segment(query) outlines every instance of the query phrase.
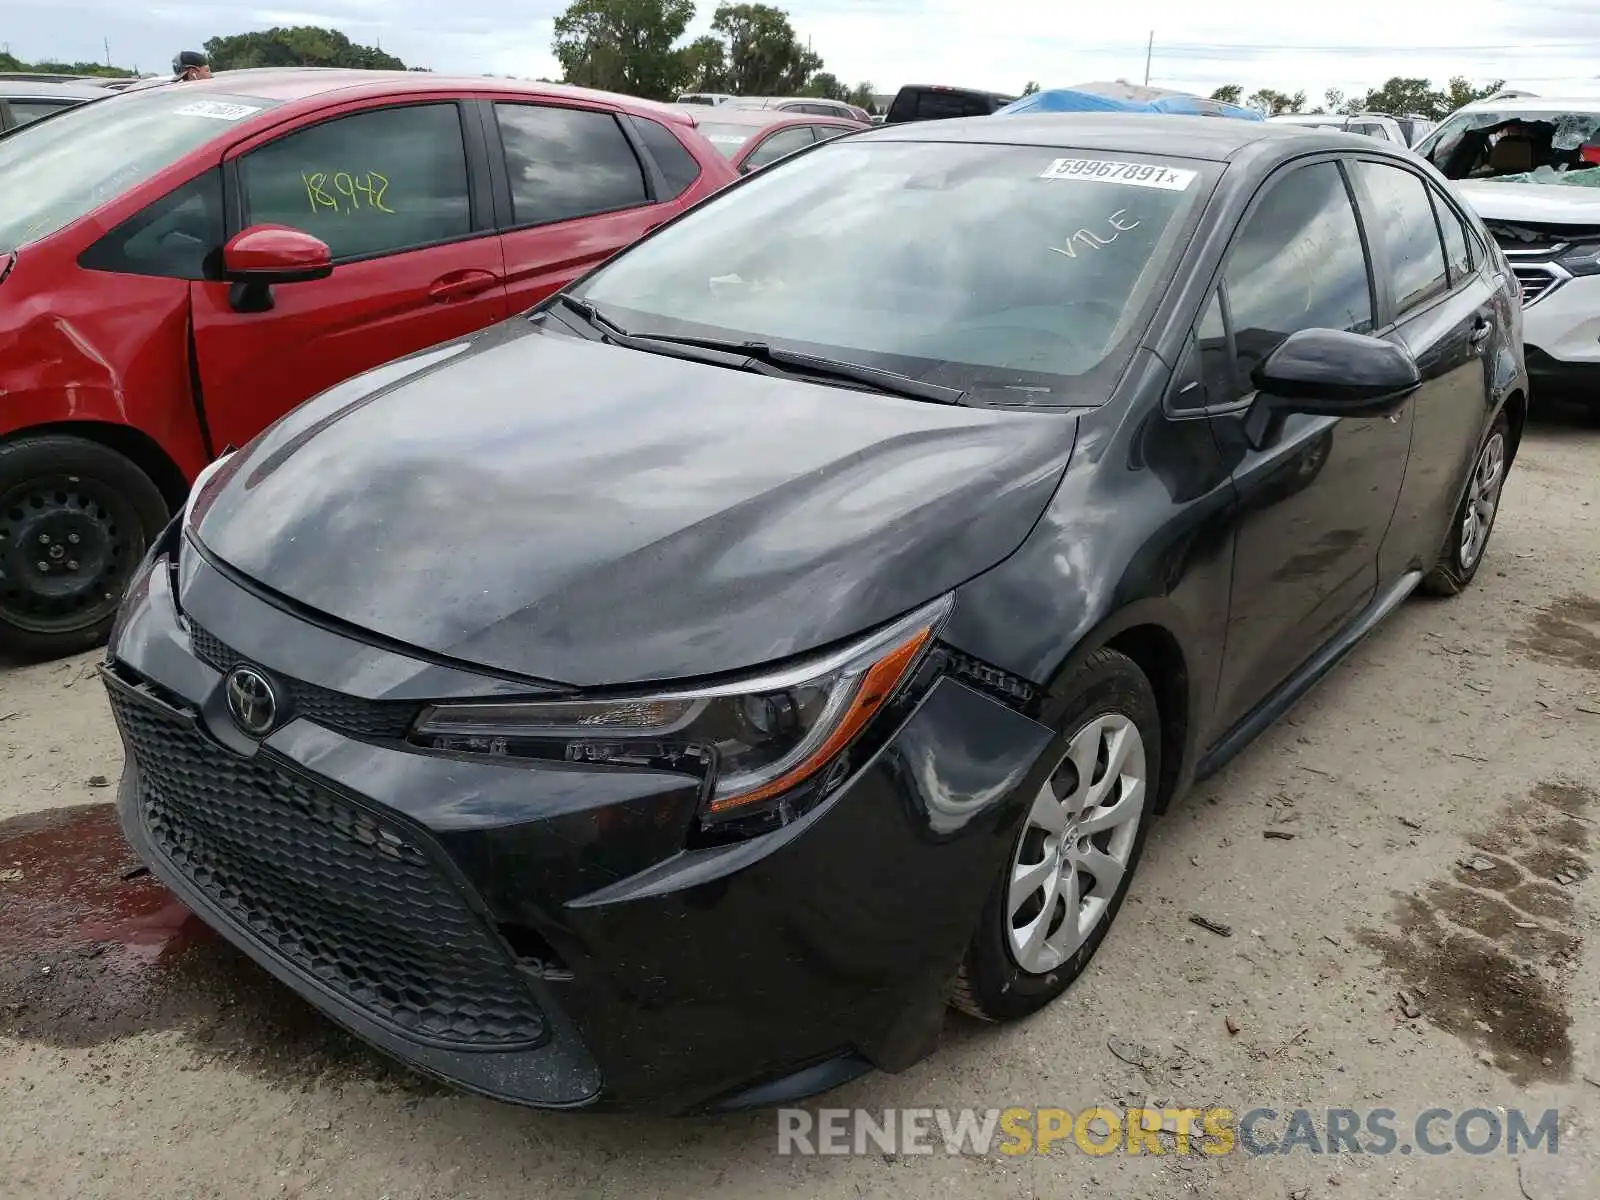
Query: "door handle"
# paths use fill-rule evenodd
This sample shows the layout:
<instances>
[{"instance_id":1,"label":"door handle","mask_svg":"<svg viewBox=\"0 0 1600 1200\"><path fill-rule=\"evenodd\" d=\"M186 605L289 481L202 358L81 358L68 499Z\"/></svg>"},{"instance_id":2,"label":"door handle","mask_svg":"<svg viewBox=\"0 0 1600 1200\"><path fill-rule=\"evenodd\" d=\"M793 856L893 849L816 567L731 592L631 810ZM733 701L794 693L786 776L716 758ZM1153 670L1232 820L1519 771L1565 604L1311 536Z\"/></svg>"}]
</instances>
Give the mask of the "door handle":
<instances>
[{"instance_id":1,"label":"door handle","mask_svg":"<svg viewBox=\"0 0 1600 1200\"><path fill-rule=\"evenodd\" d=\"M481 293L499 285L501 278L488 270L473 269L448 274L437 279L429 286L427 294L431 300L438 302L448 302L469 297Z\"/></svg>"},{"instance_id":2,"label":"door handle","mask_svg":"<svg viewBox=\"0 0 1600 1200\"><path fill-rule=\"evenodd\" d=\"M1479 318L1474 325L1469 341L1474 345L1480 344L1490 336L1494 329L1494 325L1492 321L1486 318Z\"/></svg>"}]
</instances>

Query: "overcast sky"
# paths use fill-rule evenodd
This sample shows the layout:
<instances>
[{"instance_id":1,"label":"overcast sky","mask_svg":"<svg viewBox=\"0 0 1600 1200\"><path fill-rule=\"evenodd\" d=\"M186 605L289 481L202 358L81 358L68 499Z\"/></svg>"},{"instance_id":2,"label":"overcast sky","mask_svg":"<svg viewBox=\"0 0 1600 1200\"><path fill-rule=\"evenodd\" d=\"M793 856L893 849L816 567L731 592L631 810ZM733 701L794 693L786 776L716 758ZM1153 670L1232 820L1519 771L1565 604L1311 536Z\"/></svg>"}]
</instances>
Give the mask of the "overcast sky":
<instances>
[{"instance_id":1,"label":"overcast sky","mask_svg":"<svg viewBox=\"0 0 1600 1200\"><path fill-rule=\"evenodd\" d=\"M1224 83L1306 90L1315 99L1331 86L1355 93L1397 74L1443 79L1461 73L1479 83L1496 77L1547 92L1551 83L1600 76L1600 4L1593 0L1547 0L1525 5L1507 0L1421 0L1360 6L1319 3L1299 8L1276 0L1234 0L1226 14L1190 0L1156 0L1100 7L1048 0L777 0L833 72L850 83L868 79L885 92L907 82L939 82L1017 91L1030 79L1061 86L1101 79L1144 79L1146 38L1155 30L1150 82L1204 92ZM163 0L144 12L115 0L52 0L10 4L0 36L21 59L104 60L106 38L113 63L164 71L177 50L197 46L211 36L281 25L310 24L339 28L357 42L379 44L408 63L445 71L540 76L557 74L549 49L552 19L565 0L524 0L519 4L472 0L288 0L289 5ZM716 0L703 0L691 36L708 24Z\"/></svg>"}]
</instances>

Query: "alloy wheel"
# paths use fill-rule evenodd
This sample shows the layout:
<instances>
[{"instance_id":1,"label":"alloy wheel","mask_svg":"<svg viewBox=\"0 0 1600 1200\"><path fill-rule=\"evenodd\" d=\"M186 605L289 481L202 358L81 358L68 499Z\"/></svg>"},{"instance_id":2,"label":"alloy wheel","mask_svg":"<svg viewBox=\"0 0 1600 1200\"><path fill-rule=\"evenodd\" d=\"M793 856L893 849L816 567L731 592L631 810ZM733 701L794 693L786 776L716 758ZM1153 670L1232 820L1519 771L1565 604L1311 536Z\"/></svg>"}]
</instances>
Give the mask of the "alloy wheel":
<instances>
[{"instance_id":1,"label":"alloy wheel","mask_svg":"<svg viewBox=\"0 0 1600 1200\"><path fill-rule=\"evenodd\" d=\"M1505 476L1505 439L1498 429L1486 442L1480 454L1469 489L1461 526L1459 555L1461 568L1471 570L1483 552L1489 536Z\"/></svg>"},{"instance_id":2,"label":"alloy wheel","mask_svg":"<svg viewBox=\"0 0 1600 1200\"><path fill-rule=\"evenodd\" d=\"M1087 942L1104 919L1130 864L1143 815L1148 786L1145 746L1135 723L1119 713L1095 716L1073 734L1063 759L1034 800L1013 855L1006 903L1008 946L1015 963L1026 972L1043 975L1067 961Z\"/></svg>"}]
</instances>

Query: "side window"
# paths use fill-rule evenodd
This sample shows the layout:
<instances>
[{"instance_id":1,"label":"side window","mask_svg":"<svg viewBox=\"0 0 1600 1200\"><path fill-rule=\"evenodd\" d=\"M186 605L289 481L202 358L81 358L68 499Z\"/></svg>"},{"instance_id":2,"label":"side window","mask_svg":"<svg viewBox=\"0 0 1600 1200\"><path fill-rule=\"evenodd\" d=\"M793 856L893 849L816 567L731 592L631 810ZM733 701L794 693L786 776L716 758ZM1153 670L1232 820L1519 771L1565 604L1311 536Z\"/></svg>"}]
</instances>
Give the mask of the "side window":
<instances>
[{"instance_id":1,"label":"side window","mask_svg":"<svg viewBox=\"0 0 1600 1200\"><path fill-rule=\"evenodd\" d=\"M1434 204L1444 239L1445 255L1452 287L1472 272L1472 258L1469 248L1469 237L1465 224L1457 213L1433 187L1427 189Z\"/></svg>"},{"instance_id":2,"label":"side window","mask_svg":"<svg viewBox=\"0 0 1600 1200\"><path fill-rule=\"evenodd\" d=\"M1177 393L1172 397L1172 407L1180 411L1227 403L1237 398L1242 392L1235 379L1233 354L1230 348L1218 293L1214 291L1209 298L1201 317L1194 330L1200 387Z\"/></svg>"},{"instance_id":3,"label":"side window","mask_svg":"<svg viewBox=\"0 0 1600 1200\"><path fill-rule=\"evenodd\" d=\"M828 141L852 131L848 128L831 125L827 126L811 126L815 140L819 142Z\"/></svg>"},{"instance_id":4,"label":"side window","mask_svg":"<svg viewBox=\"0 0 1600 1200\"><path fill-rule=\"evenodd\" d=\"M1353 164L1371 199L1373 219L1367 223L1374 236L1382 237L1388 249L1397 313L1402 314L1447 290L1447 274L1439 230L1424 180L1397 166L1363 160Z\"/></svg>"},{"instance_id":5,"label":"side window","mask_svg":"<svg viewBox=\"0 0 1600 1200\"><path fill-rule=\"evenodd\" d=\"M252 151L239 160L246 224L276 223L302 229L327 243L335 260L401 252L465 236L473 231L465 152L457 106L450 102L372 110L342 117L294 132Z\"/></svg>"},{"instance_id":6,"label":"side window","mask_svg":"<svg viewBox=\"0 0 1600 1200\"><path fill-rule=\"evenodd\" d=\"M11 111L17 125L22 125L73 106L71 104L55 101L14 99L9 102Z\"/></svg>"},{"instance_id":7,"label":"side window","mask_svg":"<svg viewBox=\"0 0 1600 1200\"><path fill-rule=\"evenodd\" d=\"M1234 238L1224 276L1236 349L1239 386L1247 387L1252 370L1292 333L1314 327L1365 333L1373 329L1373 308L1366 260L1355 215L1340 169L1330 161L1293 169L1275 179Z\"/></svg>"},{"instance_id":8,"label":"side window","mask_svg":"<svg viewBox=\"0 0 1600 1200\"><path fill-rule=\"evenodd\" d=\"M667 194L657 198L662 202L677 198L698 179L701 173L700 165L679 140L666 126L648 118L634 117L633 124L649 154L653 158L663 177Z\"/></svg>"},{"instance_id":9,"label":"side window","mask_svg":"<svg viewBox=\"0 0 1600 1200\"><path fill-rule=\"evenodd\" d=\"M649 203L642 167L614 115L605 111L515 103L494 104L509 176L514 222L519 226L563 221Z\"/></svg>"},{"instance_id":10,"label":"side window","mask_svg":"<svg viewBox=\"0 0 1600 1200\"><path fill-rule=\"evenodd\" d=\"M781 130L771 135L756 148L746 160L745 167L752 170L766 165L792 152L814 144L814 139L809 126L797 126Z\"/></svg>"},{"instance_id":11,"label":"side window","mask_svg":"<svg viewBox=\"0 0 1600 1200\"><path fill-rule=\"evenodd\" d=\"M207 271L208 259L220 249L225 239L221 171L215 167L154 201L104 235L81 254L78 261L84 269L201 281L213 275Z\"/></svg>"}]
</instances>

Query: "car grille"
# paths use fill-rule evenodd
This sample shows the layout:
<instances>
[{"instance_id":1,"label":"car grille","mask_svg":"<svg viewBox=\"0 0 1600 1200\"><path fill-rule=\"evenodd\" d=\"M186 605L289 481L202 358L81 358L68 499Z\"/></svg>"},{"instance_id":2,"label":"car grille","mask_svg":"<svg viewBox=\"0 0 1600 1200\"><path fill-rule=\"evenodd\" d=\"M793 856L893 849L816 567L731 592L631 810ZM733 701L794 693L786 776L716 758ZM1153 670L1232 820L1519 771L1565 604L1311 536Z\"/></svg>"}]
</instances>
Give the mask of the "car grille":
<instances>
[{"instance_id":1,"label":"car grille","mask_svg":"<svg viewBox=\"0 0 1600 1200\"><path fill-rule=\"evenodd\" d=\"M112 685L112 709L139 769L138 814L144 830L160 853L212 904L281 959L378 1020L417 1039L474 1049L507 1049L539 1041L546 1022L505 951L419 837L303 776L257 758L244 759L215 743L193 724Z\"/></svg>"},{"instance_id":2,"label":"car grille","mask_svg":"<svg viewBox=\"0 0 1600 1200\"><path fill-rule=\"evenodd\" d=\"M404 737L421 709L418 705L402 701L369 701L301 681L285 678L274 672L274 678L280 680L289 693L287 717L300 716L332 729L359 737L397 739ZM238 663L251 661L191 621L189 631L194 654L217 670L225 672Z\"/></svg>"},{"instance_id":3,"label":"car grille","mask_svg":"<svg viewBox=\"0 0 1600 1200\"><path fill-rule=\"evenodd\" d=\"M1526 308L1549 293L1562 281L1561 277L1542 266L1530 264L1524 265L1514 264L1512 269L1520 287L1522 305Z\"/></svg>"}]
</instances>

